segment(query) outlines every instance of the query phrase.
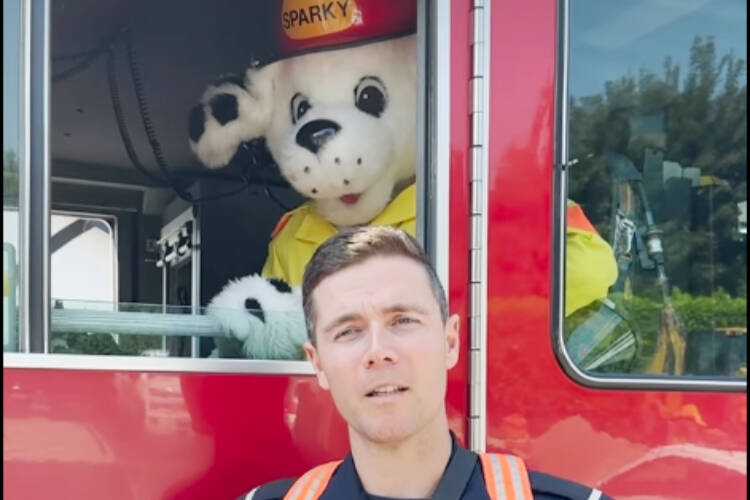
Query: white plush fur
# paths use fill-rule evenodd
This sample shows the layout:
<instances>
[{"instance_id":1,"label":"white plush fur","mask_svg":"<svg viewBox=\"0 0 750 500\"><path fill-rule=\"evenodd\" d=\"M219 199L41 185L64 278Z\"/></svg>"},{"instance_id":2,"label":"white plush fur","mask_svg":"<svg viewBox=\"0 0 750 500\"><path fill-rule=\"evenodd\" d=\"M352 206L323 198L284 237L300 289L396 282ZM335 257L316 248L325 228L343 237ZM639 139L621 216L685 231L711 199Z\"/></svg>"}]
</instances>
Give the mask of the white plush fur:
<instances>
[{"instance_id":1,"label":"white plush fur","mask_svg":"<svg viewBox=\"0 0 750 500\"><path fill-rule=\"evenodd\" d=\"M242 354L248 359L304 359L304 354L301 346L307 338L302 310L301 294L299 288L293 288L291 293L281 293L264 278L257 275L249 275L237 280L232 280L224 286L221 292L212 299L207 308L207 315L213 317L220 326L222 335L229 339L237 339L241 344ZM248 298L257 300L265 317L265 322L245 309L245 302Z\"/></svg>"},{"instance_id":2,"label":"white plush fur","mask_svg":"<svg viewBox=\"0 0 750 500\"><path fill-rule=\"evenodd\" d=\"M273 103L274 68L272 64L262 70L262 77L260 70L248 69L245 78L245 86L248 90L231 83L225 83L218 86L209 86L201 98L205 120L205 131L197 143L190 141L191 149L201 160L204 165L213 168L225 166L233 157L241 143L262 136L270 119ZM223 125L216 121L211 112L209 103L213 97L220 94L230 94L236 96L238 103L238 118Z\"/></svg>"},{"instance_id":3,"label":"white plush fur","mask_svg":"<svg viewBox=\"0 0 750 500\"><path fill-rule=\"evenodd\" d=\"M264 136L270 151L285 177L298 192L312 199L318 212L338 227L368 223L382 211L394 195L394 190L412 178L415 172L416 102L417 79L416 68L416 39L414 35L351 48L313 53L282 60L259 69L249 69L244 77L247 90L230 83L208 88L202 100L206 117L205 131L197 143L190 145L205 165L218 168L229 162L242 142ZM387 104L379 118L355 108L354 90L362 77L380 78L386 88ZM340 131L315 154L295 143L297 133L306 123L317 119L333 120L341 127ZM214 95L231 93L238 98L238 119L221 126L211 115L209 102ZM307 97L312 107L297 123L292 123L291 100L297 92ZM350 194L361 194L355 204L344 203L339 197Z\"/></svg>"}]
</instances>

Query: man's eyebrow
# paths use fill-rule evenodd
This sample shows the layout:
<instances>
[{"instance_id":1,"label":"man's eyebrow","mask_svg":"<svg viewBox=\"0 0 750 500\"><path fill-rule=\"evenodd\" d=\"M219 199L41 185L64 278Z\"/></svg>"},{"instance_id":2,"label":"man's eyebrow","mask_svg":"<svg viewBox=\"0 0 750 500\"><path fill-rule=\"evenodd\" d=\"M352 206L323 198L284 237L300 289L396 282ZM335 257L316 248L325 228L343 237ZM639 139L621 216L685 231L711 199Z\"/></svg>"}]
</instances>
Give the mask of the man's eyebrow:
<instances>
[{"instance_id":1,"label":"man's eyebrow","mask_svg":"<svg viewBox=\"0 0 750 500\"><path fill-rule=\"evenodd\" d=\"M417 304L409 303L397 303L380 310L382 314L388 314L409 312L413 312L424 315L428 314L427 309ZM360 319L362 316L358 313L347 313L336 317L325 325L322 329L322 332L326 333L347 322Z\"/></svg>"},{"instance_id":2,"label":"man's eyebrow","mask_svg":"<svg viewBox=\"0 0 750 500\"><path fill-rule=\"evenodd\" d=\"M429 314L426 308L420 305L411 303L400 303L387 307L381 311L387 314L403 312L415 312L419 314Z\"/></svg>"}]
</instances>

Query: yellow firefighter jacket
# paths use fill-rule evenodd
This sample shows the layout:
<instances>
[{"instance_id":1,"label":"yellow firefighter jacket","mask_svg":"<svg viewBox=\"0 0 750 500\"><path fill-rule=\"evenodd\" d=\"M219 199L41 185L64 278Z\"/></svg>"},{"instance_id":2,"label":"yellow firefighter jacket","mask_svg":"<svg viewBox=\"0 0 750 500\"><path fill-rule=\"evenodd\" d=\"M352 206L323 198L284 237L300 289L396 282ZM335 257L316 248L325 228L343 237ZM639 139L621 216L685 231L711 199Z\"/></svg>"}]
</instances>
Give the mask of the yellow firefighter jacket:
<instances>
[{"instance_id":1,"label":"yellow firefighter jacket","mask_svg":"<svg viewBox=\"0 0 750 500\"><path fill-rule=\"evenodd\" d=\"M566 316L596 299L605 297L609 288L617 279L617 267L612 250L608 243L599 236L595 228L587 219L579 205L569 200L567 217L568 221L566 236ZM307 202L282 216L272 235L267 259L262 271L263 276L281 278L293 286L301 285L304 268L318 246L337 232L337 228L318 214L311 203ZM369 225L399 227L414 236L416 231L416 185L412 184L398 195Z\"/></svg>"}]
</instances>

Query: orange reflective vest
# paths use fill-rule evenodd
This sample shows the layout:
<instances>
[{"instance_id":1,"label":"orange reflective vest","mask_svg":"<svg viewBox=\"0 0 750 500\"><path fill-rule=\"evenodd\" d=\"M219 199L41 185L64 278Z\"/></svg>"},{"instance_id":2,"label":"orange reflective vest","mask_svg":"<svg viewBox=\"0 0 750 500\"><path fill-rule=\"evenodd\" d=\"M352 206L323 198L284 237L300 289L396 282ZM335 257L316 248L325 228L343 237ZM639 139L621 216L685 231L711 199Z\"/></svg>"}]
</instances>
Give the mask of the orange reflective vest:
<instances>
[{"instance_id":1,"label":"orange reflective vest","mask_svg":"<svg viewBox=\"0 0 750 500\"><path fill-rule=\"evenodd\" d=\"M512 455L488 453L480 453L479 456L487 492L492 500L532 500L533 496L526 467L522 459ZM318 466L308 471L295 481L284 497L284 500L318 500L325 490L333 474L342 461L333 461Z\"/></svg>"}]
</instances>

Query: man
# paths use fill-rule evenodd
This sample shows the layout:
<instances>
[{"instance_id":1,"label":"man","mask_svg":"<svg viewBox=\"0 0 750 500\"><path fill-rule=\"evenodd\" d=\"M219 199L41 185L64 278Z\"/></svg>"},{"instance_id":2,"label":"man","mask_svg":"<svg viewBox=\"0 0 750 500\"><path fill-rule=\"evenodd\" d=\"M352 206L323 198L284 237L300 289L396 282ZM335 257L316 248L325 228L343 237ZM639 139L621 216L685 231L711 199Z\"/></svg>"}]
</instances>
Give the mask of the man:
<instances>
[{"instance_id":1,"label":"man","mask_svg":"<svg viewBox=\"0 0 750 500\"><path fill-rule=\"evenodd\" d=\"M520 459L508 455L474 454L460 447L449 429L445 405L447 371L457 363L459 352L459 316L449 316L444 290L418 243L404 231L392 227L366 227L345 229L318 248L305 271L303 281L303 302L309 338L305 348L321 387L331 392L336 407L348 424L351 453L342 461L320 465L297 479L277 481L258 488L242 498L257 500L324 500L339 499L388 500L392 499L481 500L579 499L602 498L600 492L537 472L528 473Z\"/></svg>"}]
</instances>

